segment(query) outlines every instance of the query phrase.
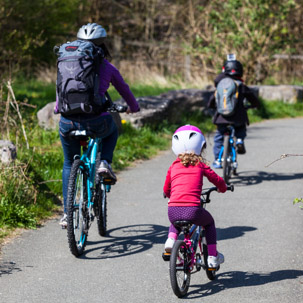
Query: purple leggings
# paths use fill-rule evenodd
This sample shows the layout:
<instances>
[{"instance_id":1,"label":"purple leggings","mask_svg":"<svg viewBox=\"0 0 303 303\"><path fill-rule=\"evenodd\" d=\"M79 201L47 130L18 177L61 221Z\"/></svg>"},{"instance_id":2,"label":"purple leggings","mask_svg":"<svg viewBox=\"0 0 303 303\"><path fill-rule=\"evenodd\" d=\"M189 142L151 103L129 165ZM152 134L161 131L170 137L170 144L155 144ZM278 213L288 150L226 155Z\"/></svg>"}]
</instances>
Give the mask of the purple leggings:
<instances>
[{"instance_id":1,"label":"purple leggings","mask_svg":"<svg viewBox=\"0 0 303 303\"><path fill-rule=\"evenodd\" d=\"M188 220L192 222L197 225L205 227L205 233L208 247L209 251L209 255L216 255L216 240L217 240L215 224L214 220L211 214L206 210L199 206L181 207L172 206L168 208L168 216L171 223L178 220ZM172 223L169 229L169 237L177 238L180 232Z\"/></svg>"}]
</instances>

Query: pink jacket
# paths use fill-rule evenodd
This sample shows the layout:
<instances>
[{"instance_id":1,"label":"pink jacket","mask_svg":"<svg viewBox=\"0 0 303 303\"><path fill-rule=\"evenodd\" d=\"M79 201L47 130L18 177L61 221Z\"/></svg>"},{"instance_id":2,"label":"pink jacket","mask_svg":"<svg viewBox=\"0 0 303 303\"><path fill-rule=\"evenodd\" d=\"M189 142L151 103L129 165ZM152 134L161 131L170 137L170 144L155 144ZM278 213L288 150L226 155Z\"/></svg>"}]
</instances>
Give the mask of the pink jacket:
<instances>
[{"instance_id":1,"label":"pink jacket","mask_svg":"<svg viewBox=\"0 0 303 303\"><path fill-rule=\"evenodd\" d=\"M190 166L186 167L182 165L178 157L172 164L168 170L163 190L166 196L170 198L168 206L199 206L203 183L203 176L206 176L208 180L216 186L221 192L225 192L227 189L227 187L224 180L213 171L210 167L205 164L201 162L195 166Z\"/></svg>"}]
</instances>

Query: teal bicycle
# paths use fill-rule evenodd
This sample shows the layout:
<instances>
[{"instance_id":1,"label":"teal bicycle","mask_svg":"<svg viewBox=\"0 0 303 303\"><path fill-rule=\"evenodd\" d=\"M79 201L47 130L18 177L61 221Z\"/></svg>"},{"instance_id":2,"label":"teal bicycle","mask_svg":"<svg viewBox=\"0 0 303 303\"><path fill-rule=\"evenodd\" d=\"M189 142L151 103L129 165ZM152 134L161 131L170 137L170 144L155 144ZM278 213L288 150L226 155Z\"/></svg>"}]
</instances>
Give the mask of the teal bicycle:
<instances>
[{"instance_id":1,"label":"teal bicycle","mask_svg":"<svg viewBox=\"0 0 303 303\"><path fill-rule=\"evenodd\" d=\"M68 186L67 201L67 234L70 251L76 257L80 256L83 252L87 243L88 231L96 216L97 221L98 231L101 236L105 236L107 229L107 194L110 190L112 180L103 177L96 173L96 169L100 164L101 154L99 150L99 144L102 139L97 137L94 133L86 130L74 130L69 133L69 137L79 140L82 148L82 154L75 156L71 169ZM107 112L126 112L127 106L112 104Z\"/></svg>"}]
</instances>

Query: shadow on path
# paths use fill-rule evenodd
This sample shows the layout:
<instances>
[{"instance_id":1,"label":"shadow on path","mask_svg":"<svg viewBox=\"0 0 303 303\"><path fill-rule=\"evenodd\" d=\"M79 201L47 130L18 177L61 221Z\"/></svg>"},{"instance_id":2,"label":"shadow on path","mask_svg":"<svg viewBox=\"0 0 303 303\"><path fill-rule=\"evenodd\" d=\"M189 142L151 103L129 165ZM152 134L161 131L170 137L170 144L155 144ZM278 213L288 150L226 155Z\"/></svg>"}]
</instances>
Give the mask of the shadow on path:
<instances>
[{"instance_id":1,"label":"shadow on path","mask_svg":"<svg viewBox=\"0 0 303 303\"><path fill-rule=\"evenodd\" d=\"M232 239L241 237L245 235L245 233L257 230L257 228L248 226L230 226L232 227L224 228L216 228L217 232L217 239L218 241Z\"/></svg>"},{"instance_id":2,"label":"shadow on path","mask_svg":"<svg viewBox=\"0 0 303 303\"><path fill-rule=\"evenodd\" d=\"M3 275L9 275L15 273L13 272L18 272L23 271L20 268L16 267L16 263L12 262L5 262L0 264L0 278Z\"/></svg>"},{"instance_id":3,"label":"shadow on path","mask_svg":"<svg viewBox=\"0 0 303 303\"><path fill-rule=\"evenodd\" d=\"M152 248L154 244L164 244L166 240L168 231L168 227L159 225L147 224L143 224L139 225L135 225L119 227L108 231L108 236L106 237L100 238L100 241L89 241L89 237L84 253L80 258L93 260L96 259L118 258L143 252ZM254 231L257 228L246 226L235 226L222 229L217 228L218 240L226 240L244 236L246 232Z\"/></svg>"},{"instance_id":4,"label":"shadow on path","mask_svg":"<svg viewBox=\"0 0 303 303\"><path fill-rule=\"evenodd\" d=\"M279 281L296 279L303 276L303 270L280 270L273 272L267 273L263 273L245 272L235 271L223 273L218 275L216 280L203 285L190 285L190 291L186 298L189 299L193 299L213 295L222 291L226 289L230 289L244 287L258 286ZM299 284L303 282L298 281Z\"/></svg>"},{"instance_id":5,"label":"shadow on path","mask_svg":"<svg viewBox=\"0 0 303 303\"><path fill-rule=\"evenodd\" d=\"M124 257L125 256L135 254L151 249L154 244L164 244L167 236L168 231L168 227L159 225L147 224L137 225L125 226L114 229L108 231L108 236L100 239L102 240L93 242L88 240L87 246L85 251L81 258L88 259L103 259ZM99 255L95 256L90 256L93 251L97 251Z\"/></svg>"},{"instance_id":6,"label":"shadow on path","mask_svg":"<svg viewBox=\"0 0 303 303\"><path fill-rule=\"evenodd\" d=\"M232 184L239 186L255 185L263 182L280 181L289 181L303 178L303 173L286 174L284 173L270 173L262 171L244 171L242 172L238 172L238 176L232 176L231 181Z\"/></svg>"}]
</instances>

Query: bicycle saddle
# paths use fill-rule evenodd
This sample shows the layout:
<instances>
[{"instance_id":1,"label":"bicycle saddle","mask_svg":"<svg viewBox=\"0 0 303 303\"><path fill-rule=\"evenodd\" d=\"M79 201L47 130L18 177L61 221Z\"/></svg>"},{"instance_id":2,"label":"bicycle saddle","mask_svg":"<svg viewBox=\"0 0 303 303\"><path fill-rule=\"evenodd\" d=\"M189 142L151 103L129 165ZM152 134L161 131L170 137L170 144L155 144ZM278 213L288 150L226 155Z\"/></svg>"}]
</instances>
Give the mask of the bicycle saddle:
<instances>
[{"instance_id":1,"label":"bicycle saddle","mask_svg":"<svg viewBox=\"0 0 303 303\"><path fill-rule=\"evenodd\" d=\"M190 227L193 223L191 221L185 220L180 220L173 222L173 225L177 227Z\"/></svg>"},{"instance_id":2,"label":"bicycle saddle","mask_svg":"<svg viewBox=\"0 0 303 303\"><path fill-rule=\"evenodd\" d=\"M89 139L87 138L95 138L97 137L95 133L91 131L83 130L73 130L69 132L68 135L70 138L74 138L85 141Z\"/></svg>"}]
</instances>

